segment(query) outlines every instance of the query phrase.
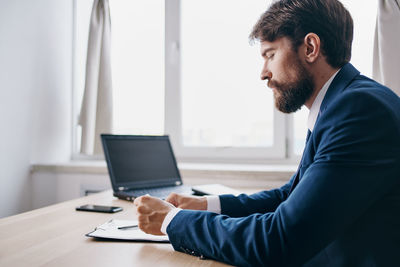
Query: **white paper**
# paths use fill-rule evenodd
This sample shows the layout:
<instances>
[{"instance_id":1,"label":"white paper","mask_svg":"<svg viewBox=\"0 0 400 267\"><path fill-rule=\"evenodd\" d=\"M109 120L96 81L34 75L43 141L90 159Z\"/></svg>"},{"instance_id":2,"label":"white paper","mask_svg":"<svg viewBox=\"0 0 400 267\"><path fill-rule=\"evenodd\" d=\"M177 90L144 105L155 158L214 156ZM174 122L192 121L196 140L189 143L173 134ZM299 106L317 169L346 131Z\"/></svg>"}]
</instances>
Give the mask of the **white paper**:
<instances>
[{"instance_id":1,"label":"white paper","mask_svg":"<svg viewBox=\"0 0 400 267\"><path fill-rule=\"evenodd\" d=\"M123 240L142 241L167 242L170 241L169 240L167 235L163 236L159 236L147 234L140 230L138 227L134 228L122 229L118 229L118 227L121 227L133 225L138 225L137 219L136 221L130 220L114 220L114 219L99 226L92 232L86 235L92 237Z\"/></svg>"}]
</instances>

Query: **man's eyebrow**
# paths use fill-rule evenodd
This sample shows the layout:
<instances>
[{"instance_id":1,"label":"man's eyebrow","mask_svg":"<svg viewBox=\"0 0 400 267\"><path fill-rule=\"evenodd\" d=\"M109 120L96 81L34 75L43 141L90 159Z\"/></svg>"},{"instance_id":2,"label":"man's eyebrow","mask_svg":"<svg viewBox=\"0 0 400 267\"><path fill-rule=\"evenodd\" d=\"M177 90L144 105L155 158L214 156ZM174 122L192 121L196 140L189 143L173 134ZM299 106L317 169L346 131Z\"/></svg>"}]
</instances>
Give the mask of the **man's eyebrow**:
<instances>
[{"instance_id":1,"label":"man's eyebrow","mask_svg":"<svg viewBox=\"0 0 400 267\"><path fill-rule=\"evenodd\" d=\"M265 57L266 56L266 52L267 53L270 51L276 49L272 47L271 47L269 48L268 48L264 50L263 50L261 55L263 56L261 57Z\"/></svg>"}]
</instances>

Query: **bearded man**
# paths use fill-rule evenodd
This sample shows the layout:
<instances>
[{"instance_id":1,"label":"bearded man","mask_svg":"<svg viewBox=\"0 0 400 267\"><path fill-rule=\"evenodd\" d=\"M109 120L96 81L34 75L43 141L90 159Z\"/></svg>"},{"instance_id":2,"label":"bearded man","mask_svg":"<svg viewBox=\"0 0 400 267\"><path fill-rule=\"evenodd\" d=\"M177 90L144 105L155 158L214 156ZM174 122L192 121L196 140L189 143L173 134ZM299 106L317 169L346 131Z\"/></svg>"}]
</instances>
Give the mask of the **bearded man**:
<instances>
[{"instance_id":1,"label":"bearded man","mask_svg":"<svg viewBox=\"0 0 400 267\"><path fill-rule=\"evenodd\" d=\"M286 185L280 188L249 195L225 195L210 197L197 197L172 194L164 201L148 196L135 199L140 229L151 234L167 234L175 250L240 266L400 266L400 257L396 256L400 249L400 98L389 89L362 75L350 64L353 24L350 14L338 0L281 0L273 3L255 25L249 38L260 41L262 56L264 60L261 77L273 89L276 107L283 112L289 113L297 111L304 105L310 110L306 146L297 171Z\"/></svg>"}]
</instances>

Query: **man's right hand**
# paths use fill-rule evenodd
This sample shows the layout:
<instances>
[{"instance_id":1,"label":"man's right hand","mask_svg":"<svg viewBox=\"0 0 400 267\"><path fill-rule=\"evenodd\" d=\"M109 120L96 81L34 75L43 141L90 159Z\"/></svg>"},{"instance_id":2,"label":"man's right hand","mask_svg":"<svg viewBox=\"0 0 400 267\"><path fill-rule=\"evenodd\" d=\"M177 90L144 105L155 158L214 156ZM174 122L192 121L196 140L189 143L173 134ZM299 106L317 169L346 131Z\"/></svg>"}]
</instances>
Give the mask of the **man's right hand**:
<instances>
[{"instance_id":1,"label":"man's right hand","mask_svg":"<svg viewBox=\"0 0 400 267\"><path fill-rule=\"evenodd\" d=\"M207 210L207 198L205 197L191 196L174 193L171 193L166 199L166 201L174 205L175 207L183 209L200 210Z\"/></svg>"}]
</instances>

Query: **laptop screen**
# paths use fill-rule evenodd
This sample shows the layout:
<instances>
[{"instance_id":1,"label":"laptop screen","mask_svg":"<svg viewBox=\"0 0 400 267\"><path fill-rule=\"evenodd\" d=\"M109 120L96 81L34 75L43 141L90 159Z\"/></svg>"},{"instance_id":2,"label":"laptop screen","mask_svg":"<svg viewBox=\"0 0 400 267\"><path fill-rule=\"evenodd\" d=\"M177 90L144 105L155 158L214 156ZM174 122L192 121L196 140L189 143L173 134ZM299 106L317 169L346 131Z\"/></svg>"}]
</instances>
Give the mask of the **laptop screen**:
<instances>
[{"instance_id":1,"label":"laptop screen","mask_svg":"<svg viewBox=\"0 0 400 267\"><path fill-rule=\"evenodd\" d=\"M114 189L121 187L134 189L139 188L152 187L170 185L174 185L181 181L179 172L176 165L176 161L169 140L168 136L143 136L121 135L102 135L103 146L110 176Z\"/></svg>"}]
</instances>

